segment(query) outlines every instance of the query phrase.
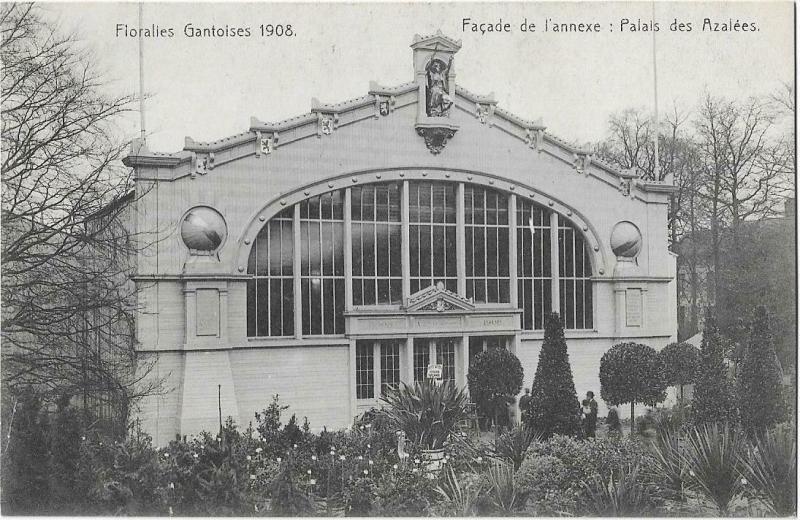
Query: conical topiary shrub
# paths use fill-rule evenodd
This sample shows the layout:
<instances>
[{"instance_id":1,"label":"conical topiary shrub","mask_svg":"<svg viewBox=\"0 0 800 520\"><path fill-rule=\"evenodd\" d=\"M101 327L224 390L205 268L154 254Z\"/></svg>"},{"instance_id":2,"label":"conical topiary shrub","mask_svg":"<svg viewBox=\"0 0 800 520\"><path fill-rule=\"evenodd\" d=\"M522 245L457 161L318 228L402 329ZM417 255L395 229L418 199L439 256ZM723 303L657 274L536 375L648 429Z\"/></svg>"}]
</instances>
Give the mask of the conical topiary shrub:
<instances>
[{"instance_id":1,"label":"conical topiary shrub","mask_svg":"<svg viewBox=\"0 0 800 520\"><path fill-rule=\"evenodd\" d=\"M557 313L552 313L547 316L545 324L545 336L531 390L530 411L527 424L541 432L546 437L556 434L577 435L581 432L581 413L570 365L561 321Z\"/></svg>"},{"instance_id":2,"label":"conical topiary shrub","mask_svg":"<svg viewBox=\"0 0 800 520\"><path fill-rule=\"evenodd\" d=\"M782 396L780 368L774 348L772 336L769 329L767 312L765 306L759 306L756 310L750 336L737 379L738 386L737 390L740 413L740 419L745 430L751 435L765 431L783 419L785 409Z\"/></svg>"},{"instance_id":3,"label":"conical topiary shrub","mask_svg":"<svg viewBox=\"0 0 800 520\"><path fill-rule=\"evenodd\" d=\"M738 418L733 388L727 376L721 338L714 317L709 310L706 315L702 342L700 352L700 361L696 375L691 417L694 424L699 425L710 423L728 423L735 424Z\"/></svg>"}]
</instances>

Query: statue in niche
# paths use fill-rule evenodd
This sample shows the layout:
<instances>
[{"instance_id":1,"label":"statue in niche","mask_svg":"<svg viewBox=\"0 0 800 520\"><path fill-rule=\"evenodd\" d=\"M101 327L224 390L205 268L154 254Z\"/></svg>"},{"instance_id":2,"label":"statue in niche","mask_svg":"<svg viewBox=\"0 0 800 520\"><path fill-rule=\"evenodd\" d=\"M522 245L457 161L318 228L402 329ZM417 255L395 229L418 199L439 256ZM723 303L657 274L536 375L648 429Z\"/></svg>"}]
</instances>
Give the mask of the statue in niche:
<instances>
[{"instance_id":1,"label":"statue in niche","mask_svg":"<svg viewBox=\"0 0 800 520\"><path fill-rule=\"evenodd\" d=\"M449 95L448 74L453 61L451 55L446 65L442 60L433 58L426 68L428 86L427 93L427 115L433 117L439 117L446 116L452 104L452 100Z\"/></svg>"}]
</instances>

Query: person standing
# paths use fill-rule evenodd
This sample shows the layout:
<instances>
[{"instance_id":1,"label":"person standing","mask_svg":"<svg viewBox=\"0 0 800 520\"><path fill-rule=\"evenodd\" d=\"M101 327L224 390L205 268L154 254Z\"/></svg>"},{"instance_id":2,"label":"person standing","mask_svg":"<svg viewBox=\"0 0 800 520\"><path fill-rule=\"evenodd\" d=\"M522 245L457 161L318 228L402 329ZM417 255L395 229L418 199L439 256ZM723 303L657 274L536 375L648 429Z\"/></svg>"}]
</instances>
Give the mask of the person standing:
<instances>
[{"instance_id":1,"label":"person standing","mask_svg":"<svg viewBox=\"0 0 800 520\"><path fill-rule=\"evenodd\" d=\"M595 438L598 407L592 391L587 391L586 398L582 402L582 406L584 429L585 436L588 438Z\"/></svg>"},{"instance_id":2,"label":"person standing","mask_svg":"<svg viewBox=\"0 0 800 520\"><path fill-rule=\"evenodd\" d=\"M521 419L524 424L527 424L529 421L528 414L529 416L529 409L532 398L530 394L530 388L524 388L524 395L520 398L519 403L519 407Z\"/></svg>"}]
</instances>

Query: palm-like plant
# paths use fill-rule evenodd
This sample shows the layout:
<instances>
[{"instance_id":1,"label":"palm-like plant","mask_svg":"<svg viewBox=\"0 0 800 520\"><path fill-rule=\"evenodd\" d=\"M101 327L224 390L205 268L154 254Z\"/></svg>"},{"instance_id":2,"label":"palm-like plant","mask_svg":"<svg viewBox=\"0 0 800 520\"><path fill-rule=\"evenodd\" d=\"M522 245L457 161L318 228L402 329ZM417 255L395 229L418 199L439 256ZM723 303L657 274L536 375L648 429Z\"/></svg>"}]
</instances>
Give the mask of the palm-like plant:
<instances>
[{"instance_id":1,"label":"palm-like plant","mask_svg":"<svg viewBox=\"0 0 800 520\"><path fill-rule=\"evenodd\" d=\"M687 436L687 448L684 453L686 464L689 474L689 485L714 504L723 516L728 516L729 508L732 501L743 493L744 487L742 480L743 458L746 452L746 445L743 437L726 424L720 425L714 424L693 428Z\"/></svg>"},{"instance_id":2,"label":"palm-like plant","mask_svg":"<svg viewBox=\"0 0 800 520\"><path fill-rule=\"evenodd\" d=\"M529 427L518 425L509 431L501 435L495 442L493 453L496 457L510 460L513 464L515 471L518 470L524 460L527 451L532 442L542 440L543 434Z\"/></svg>"},{"instance_id":3,"label":"palm-like plant","mask_svg":"<svg viewBox=\"0 0 800 520\"><path fill-rule=\"evenodd\" d=\"M468 402L465 391L450 382L436 384L426 380L413 386L403 383L399 387L388 390L382 400L385 405L382 412L397 428L405 432L407 439L423 449L433 450L442 448L452 433L457 431L459 422L467 417L466 407Z\"/></svg>"},{"instance_id":4,"label":"palm-like plant","mask_svg":"<svg viewBox=\"0 0 800 520\"><path fill-rule=\"evenodd\" d=\"M483 490L482 480L471 480L464 482L460 481L452 467L449 466L442 483L436 488L436 492L444 499L444 509L442 512L444 516L456 516L460 517L473 516L476 512L476 506Z\"/></svg>"},{"instance_id":5,"label":"palm-like plant","mask_svg":"<svg viewBox=\"0 0 800 520\"><path fill-rule=\"evenodd\" d=\"M488 469L486 473L487 484L485 491L487 497L492 506L496 511L505 515L512 515L516 511L522 508L526 501L526 496L517 488L514 476L514 468L509 464L499 461L495 461Z\"/></svg>"},{"instance_id":6,"label":"palm-like plant","mask_svg":"<svg viewBox=\"0 0 800 520\"><path fill-rule=\"evenodd\" d=\"M747 479L753 486L767 505L771 508L773 513L780 516L793 515L796 511L797 490L796 469L796 437L792 428L782 428L767 433L756 441L756 444L749 447L747 460L745 464L745 474Z\"/></svg>"},{"instance_id":7,"label":"palm-like plant","mask_svg":"<svg viewBox=\"0 0 800 520\"><path fill-rule=\"evenodd\" d=\"M684 486L688 473L687 464L683 452L683 447L681 443L681 436L678 429L667 427L658 429L656 437L652 442L652 448L653 464L647 469L648 473L655 477L659 482L663 483L668 494L666 498L684 500Z\"/></svg>"},{"instance_id":8,"label":"palm-like plant","mask_svg":"<svg viewBox=\"0 0 800 520\"><path fill-rule=\"evenodd\" d=\"M652 503L644 487L639 481L639 467L635 466L630 468L618 470L615 475L613 471L609 473L608 478L597 474L590 480L583 483L586 494L584 505L586 512L593 515L609 517L630 516L640 516L652 507Z\"/></svg>"}]
</instances>

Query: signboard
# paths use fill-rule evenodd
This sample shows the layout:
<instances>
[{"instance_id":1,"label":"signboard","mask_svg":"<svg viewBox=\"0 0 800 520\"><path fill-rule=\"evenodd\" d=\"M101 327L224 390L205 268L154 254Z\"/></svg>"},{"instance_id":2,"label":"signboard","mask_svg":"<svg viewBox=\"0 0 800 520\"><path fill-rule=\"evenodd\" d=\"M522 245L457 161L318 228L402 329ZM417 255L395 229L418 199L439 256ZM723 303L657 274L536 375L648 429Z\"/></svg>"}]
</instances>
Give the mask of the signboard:
<instances>
[{"instance_id":1,"label":"signboard","mask_svg":"<svg viewBox=\"0 0 800 520\"><path fill-rule=\"evenodd\" d=\"M441 380L443 376L443 364L429 364L427 367L427 372L426 376L428 379Z\"/></svg>"},{"instance_id":2,"label":"signboard","mask_svg":"<svg viewBox=\"0 0 800 520\"><path fill-rule=\"evenodd\" d=\"M629 327L638 327L642 326L642 289L629 289L626 290L626 325Z\"/></svg>"}]
</instances>

